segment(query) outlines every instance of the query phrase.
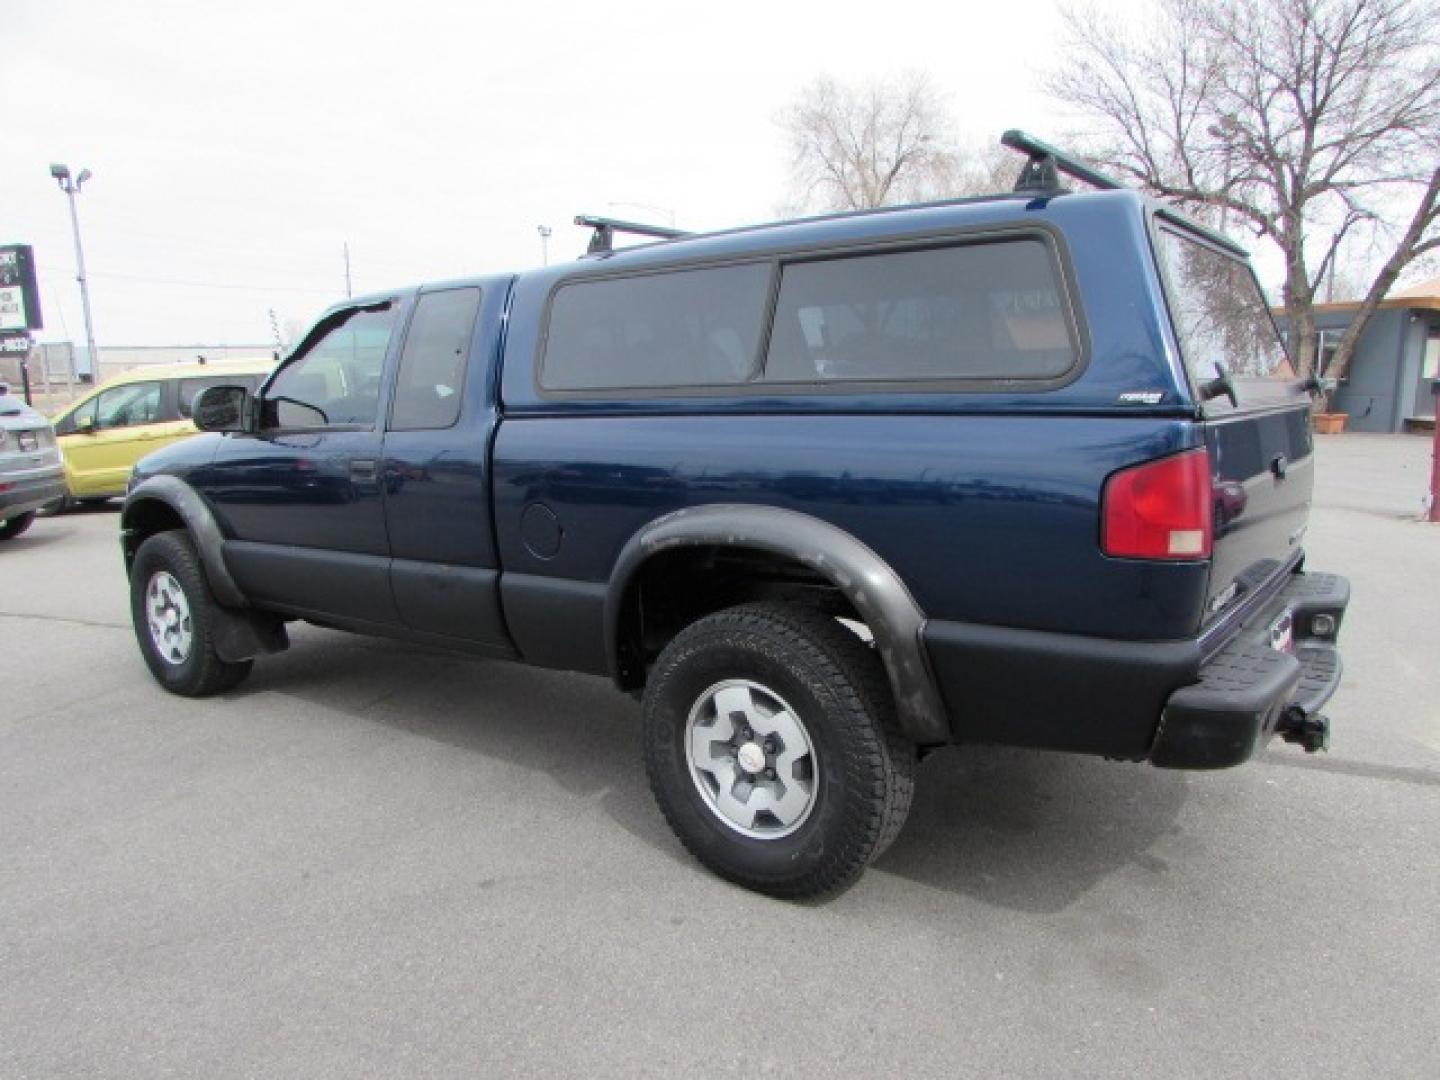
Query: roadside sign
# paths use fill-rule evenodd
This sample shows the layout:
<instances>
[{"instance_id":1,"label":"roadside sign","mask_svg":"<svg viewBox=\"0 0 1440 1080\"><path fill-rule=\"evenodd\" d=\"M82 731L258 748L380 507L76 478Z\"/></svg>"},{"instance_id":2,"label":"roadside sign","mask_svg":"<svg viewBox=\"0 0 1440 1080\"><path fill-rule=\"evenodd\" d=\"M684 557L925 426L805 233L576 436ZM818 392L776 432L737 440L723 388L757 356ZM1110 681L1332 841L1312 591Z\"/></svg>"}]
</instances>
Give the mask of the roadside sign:
<instances>
[{"instance_id":1,"label":"roadside sign","mask_svg":"<svg viewBox=\"0 0 1440 1080\"><path fill-rule=\"evenodd\" d=\"M32 247L28 245L2 245L0 249L0 333L43 329L43 322Z\"/></svg>"}]
</instances>

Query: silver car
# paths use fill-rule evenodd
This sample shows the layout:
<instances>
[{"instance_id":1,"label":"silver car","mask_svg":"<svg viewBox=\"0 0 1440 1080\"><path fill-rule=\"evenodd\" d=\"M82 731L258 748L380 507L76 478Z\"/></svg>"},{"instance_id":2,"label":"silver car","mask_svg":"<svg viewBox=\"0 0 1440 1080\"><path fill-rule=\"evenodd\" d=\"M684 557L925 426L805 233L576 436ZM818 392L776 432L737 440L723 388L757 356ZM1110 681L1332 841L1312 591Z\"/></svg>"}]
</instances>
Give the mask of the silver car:
<instances>
[{"instance_id":1,"label":"silver car","mask_svg":"<svg viewBox=\"0 0 1440 1080\"><path fill-rule=\"evenodd\" d=\"M10 395L8 386L0 382L0 542L21 534L30 526L39 508L64 496L63 464L52 427L47 419L19 398Z\"/></svg>"}]
</instances>

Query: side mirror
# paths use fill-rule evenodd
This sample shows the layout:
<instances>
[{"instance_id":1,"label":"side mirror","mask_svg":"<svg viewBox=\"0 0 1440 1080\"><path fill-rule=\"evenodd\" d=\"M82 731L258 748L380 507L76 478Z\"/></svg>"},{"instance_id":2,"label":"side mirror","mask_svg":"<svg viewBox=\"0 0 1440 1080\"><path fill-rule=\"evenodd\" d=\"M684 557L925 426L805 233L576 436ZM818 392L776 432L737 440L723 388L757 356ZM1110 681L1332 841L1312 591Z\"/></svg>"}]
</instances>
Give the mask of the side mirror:
<instances>
[{"instance_id":1,"label":"side mirror","mask_svg":"<svg viewBox=\"0 0 1440 1080\"><path fill-rule=\"evenodd\" d=\"M82 434L93 435L97 429L96 417L92 414L78 418L75 422L75 428L76 432Z\"/></svg>"},{"instance_id":2,"label":"side mirror","mask_svg":"<svg viewBox=\"0 0 1440 1080\"><path fill-rule=\"evenodd\" d=\"M221 385L206 388L197 396L193 404L192 418L197 428L202 431L217 432L239 432L247 430L249 391L245 386Z\"/></svg>"}]
</instances>

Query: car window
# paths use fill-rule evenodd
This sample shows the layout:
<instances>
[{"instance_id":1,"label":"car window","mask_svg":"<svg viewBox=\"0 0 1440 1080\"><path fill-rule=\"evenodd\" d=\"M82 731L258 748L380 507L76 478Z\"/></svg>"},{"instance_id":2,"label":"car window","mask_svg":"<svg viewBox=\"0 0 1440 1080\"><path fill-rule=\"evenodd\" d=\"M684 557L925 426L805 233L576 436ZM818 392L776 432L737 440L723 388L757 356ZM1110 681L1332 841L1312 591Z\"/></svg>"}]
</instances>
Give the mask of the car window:
<instances>
[{"instance_id":1,"label":"car window","mask_svg":"<svg viewBox=\"0 0 1440 1080\"><path fill-rule=\"evenodd\" d=\"M439 429L453 425L459 416L470 342L480 302L480 289L465 288L426 293L419 298L407 335L400 362L390 426L392 430Z\"/></svg>"},{"instance_id":2,"label":"car window","mask_svg":"<svg viewBox=\"0 0 1440 1080\"><path fill-rule=\"evenodd\" d=\"M55 431L57 435L72 434L78 430L79 423L86 418L93 423L98 399L98 395L90 398L76 407L69 413L63 416L55 425Z\"/></svg>"},{"instance_id":3,"label":"car window","mask_svg":"<svg viewBox=\"0 0 1440 1080\"><path fill-rule=\"evenodd\" d=\"M764 374L766 382L873 381L944 379L1042 379L1060 377L1078 359L1056 266L1047 245L1039 240L1022 239L893 253L847 256L785 265Z\"/></svg>"},{"instance_id":4,"label":"car window","mask_svg":"<svg viewBox=\"0 0 1440 1080\"><path fill-rule=\"evenodd\" d=\"M376 421L383 368L395 314L393 303L382 307L353 310L342 316L343 321L332 327L303 354L282 368L265 391L269 424L283 428L367 425L372 427Z\"/></svg>"},{"instance_id":5,"label":"car window","mask_svg":"<svg viewBox=\"0 0 1440 1080\"><path fill-rule=\"evenodd\" d=\"M180 380L178 390L178 410L181 417L188 419L192 417L195 399L205 390L213 386L243 386L252 393L258 385L260 377L252 374L234 374L199 377Z\"/></svg>"},{"instance_id":6,"label":"car window","mask_svg":"<svg viewBox=\"0 0 1440 1080\"><path fill-rule=\"evenodd\" d=\"M559 289L552 301L541 378L546 389L568 390L721 386L741 384L753 376L770 281L769 264L750 264L571 282Z\"/></svg>"},{"instance_id":7,"label":"car window","mask_svg":"<svg viewBox=\"0 0 1440 1080\"><path fill-rule=\"evenodd\" d=\"M157 381L120 386L102 392L98 397L95 404L96 425L102 429L115 429L158 422L161 418L162 384Z\"/></svg>"},{"instance_id":8,"label":"car window","mask_svg":"<svg viewBox=\"0 0 1440 1080\"><path fill-rule=\"evenodd\" d=\"M1158 231L1158 250L1163 268L1167 294L1184 362L1197 387L1226 373L1235 377L1238 407L1288 399L1296 392L1292 385L1296 376L1258 282L1248 263L1168 227ZM1206 412L1227 411L1223 396L1204 403Z\"/></svg>"}]
</instances>

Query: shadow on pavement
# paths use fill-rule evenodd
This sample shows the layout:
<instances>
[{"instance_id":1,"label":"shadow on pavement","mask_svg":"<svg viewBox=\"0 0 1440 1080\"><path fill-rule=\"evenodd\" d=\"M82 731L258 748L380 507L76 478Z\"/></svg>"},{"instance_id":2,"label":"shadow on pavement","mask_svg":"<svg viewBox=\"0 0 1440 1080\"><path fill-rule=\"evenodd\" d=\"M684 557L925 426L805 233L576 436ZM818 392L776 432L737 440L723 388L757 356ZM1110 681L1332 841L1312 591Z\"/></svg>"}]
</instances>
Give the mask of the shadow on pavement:
<instances>
[{"instance_id":1,"label":"shadow on pavement","mask_svg":"<svg viewBox=\"0 0 1440 1080\"><path fill-rule=\"evenodd\" d=\"M548 775L567 794L592 801L622 828L687 865L692 865L651 800L640 751L638 706L599 679L438 653L406 645L299 629L291 651L261 661L239 695L268 689ZM1132 863L1161 873L1165 864L1148 850L1172 830L1187 793L1185 775L1148 766L981 746L932 753L919 768L916 799L905 830L873 869L1008 909L1041 914L1062 911L1113 872Z\"/></svg>"},{"instance_id":2,"label":"shadow on pavement","mask_svg":"<svg viewBox=\"0 0 1440 1080\"><path fill-rule=\"evenodd\" d=\"M638 705L598 678L452 654L406 644L309 629L291 627L294 643L289 651L262 659L235 696L270 690L544 774L567 795L595 801L620 827L688 863L688 859L651 800L641 754Z\"/></svg>"},{"instance_id":3,"label":"shadow on pavement","mask_svg":"<svg viewBox=\"0 0 1440 1080\"><path fill-rule=\"evenodd\" d=\"M892 848L876 862L874 869L1012 910L1048 914L1064 910L1111 873L1131 864L1162 873L1166 864L1149 850L1172 832L1187 795L1187 779L1184 773L1078 756L994 747L975 746L940 750L923 761L918 774L915 801L906 826Z\"/></svg>"}]
</instances>

